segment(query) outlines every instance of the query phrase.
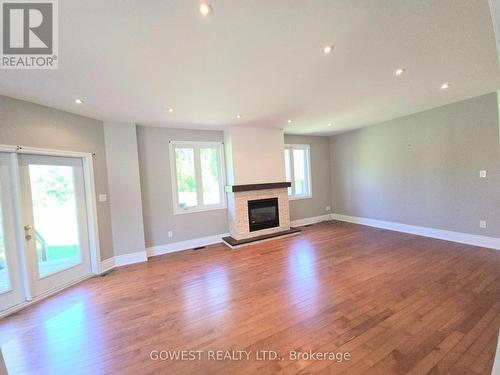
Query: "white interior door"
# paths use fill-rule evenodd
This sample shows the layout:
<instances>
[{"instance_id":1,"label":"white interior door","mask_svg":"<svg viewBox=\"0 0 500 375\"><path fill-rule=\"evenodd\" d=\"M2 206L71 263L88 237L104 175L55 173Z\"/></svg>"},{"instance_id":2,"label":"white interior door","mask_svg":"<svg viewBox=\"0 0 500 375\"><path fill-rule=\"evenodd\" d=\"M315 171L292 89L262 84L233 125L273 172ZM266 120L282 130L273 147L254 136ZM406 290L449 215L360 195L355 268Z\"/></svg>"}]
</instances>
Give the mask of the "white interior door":
<instances>
[{"instance_id":1,"label":"white interior door","mask_svg":"<svg viewBox=\"0 0 500 375\"><path fill-rule=\"evenodd\" d=\"M10 154L0 152L0 312L8 309L24 301L24 292L20 268L19 252L16 244L15 223L14 211L13 176L12 166L13 160Z\"/></svg>"},{"instance_id":2,"label":"white interior door","mask_svg":"<svg viewBox=\"0 0 500 375\"><path fill-rule=\"evenodd\" d=\"M19 167L22 195L26 259L31 281L31 290L34 297L42 295L88 275L91 271L83 166L81 158L29 155L19 155Z\"/></svg>"}]
</instances>

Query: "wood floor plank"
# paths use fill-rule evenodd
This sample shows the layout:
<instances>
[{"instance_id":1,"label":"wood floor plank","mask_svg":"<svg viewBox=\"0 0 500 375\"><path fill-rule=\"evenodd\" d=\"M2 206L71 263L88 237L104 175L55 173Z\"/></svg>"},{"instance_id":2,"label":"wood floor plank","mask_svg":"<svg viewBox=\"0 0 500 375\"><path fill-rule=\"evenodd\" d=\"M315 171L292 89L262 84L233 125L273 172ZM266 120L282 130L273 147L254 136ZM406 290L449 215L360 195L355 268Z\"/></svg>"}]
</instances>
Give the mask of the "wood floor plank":
<instances>
[{"instance_id":1,"label":"wood floor plank","mask_svg":"<svg viewBox=\"0 0 500 375\"><path fill-rule=\"evenodd\" d=\"M0 342L11 374L61 374L74 373L97 374L367 374L490 374L500 322L500 252L492 250L362 226L332 221L303 228L300 235L231 250L220 244L208 246L204 250L180 252L152 258L146 263L119 268L105 276L89 279L41 302L0 321ZM154 350L200 350L203 354L199 360L153 360L149 357ZM324 352L349 353L349 359L341 361L291 358L291 352L312 353ZM207 352L216 350L247 351L252 354L249 360L215 360L207 358ZM263 350L275 351L280 357L259 361L255 354Z\"/></svg>"}]
</instances>

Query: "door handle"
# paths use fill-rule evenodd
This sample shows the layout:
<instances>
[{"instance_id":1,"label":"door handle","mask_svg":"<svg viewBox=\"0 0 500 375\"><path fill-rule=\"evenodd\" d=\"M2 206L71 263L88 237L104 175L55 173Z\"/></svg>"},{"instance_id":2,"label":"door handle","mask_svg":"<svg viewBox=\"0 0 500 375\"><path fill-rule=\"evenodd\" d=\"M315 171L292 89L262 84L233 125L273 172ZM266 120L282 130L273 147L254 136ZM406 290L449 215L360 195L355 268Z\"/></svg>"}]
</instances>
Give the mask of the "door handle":
<instances>
[{"instance_id":1,"label":"door handle","mask_svg":"<svg viewBox=\"0 0 500 375\"><path fill-rule=\"evenodd\" d=\"M32 235L28 232L32 229L32 226L28 224L24 226L25 234L25 239L26 241L30 241L32 239Z\"/></svg>"}]
</instances>

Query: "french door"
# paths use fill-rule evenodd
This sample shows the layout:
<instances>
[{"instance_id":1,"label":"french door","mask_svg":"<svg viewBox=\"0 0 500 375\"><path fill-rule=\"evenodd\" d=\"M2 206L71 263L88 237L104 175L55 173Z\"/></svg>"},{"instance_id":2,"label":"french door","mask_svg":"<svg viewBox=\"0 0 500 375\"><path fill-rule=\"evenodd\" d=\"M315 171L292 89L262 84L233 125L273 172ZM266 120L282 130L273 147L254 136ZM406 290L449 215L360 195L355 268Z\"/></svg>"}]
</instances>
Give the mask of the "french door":
<instances>
[{"instance_id":1,"label":"french door","mask_svg":"<svg viewBox=\"0 0 500 375\"><path fill-rule=\"evenodd\" d=\"M35 155L19 155L19 169L22 193L22 200L24 224L23 226L26 256L33 294L37 296L52 290L90 273L90 258L82 160L78 158L71 158Z\"/></svg>"},{"instance_id":2,"label":"french door","mask_svg":"<svg viewBox=\"0 0 500 375\"><path fill-rule=\"evenodd\" d=\"M2 218L0 238L0 312L32 298L38 297L60 288L91 273L91 267L89 245L88 217L86 209L84 176L82 159L78 158L20 154L0 154L0 172L2 192ZM2 252L4 260L2 268ZM17 219L13 213L17 212ZM17 202L17 211L14 206Z\"/></svg>"},{"instance_id":3,"label":"french door","mask_svg":"<svg viewBox=\"0 0 500 375\"><path fill-rule=\"evenodd\" d=\"M24 300L23 284L21 266L18 248L16 241L14 207L13 176L11 167L12 163L10 154L0 152L0 311L20 303Z\"/></svg>"}]
</instances>

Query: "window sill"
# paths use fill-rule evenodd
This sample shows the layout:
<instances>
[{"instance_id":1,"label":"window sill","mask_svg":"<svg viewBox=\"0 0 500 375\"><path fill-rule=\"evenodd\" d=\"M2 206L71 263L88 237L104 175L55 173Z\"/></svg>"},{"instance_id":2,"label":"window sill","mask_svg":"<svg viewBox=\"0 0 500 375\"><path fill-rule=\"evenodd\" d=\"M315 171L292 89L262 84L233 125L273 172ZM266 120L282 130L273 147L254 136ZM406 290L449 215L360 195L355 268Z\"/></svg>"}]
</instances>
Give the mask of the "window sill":
<instances>
[{"instance_id":1,"label":"window sill","mask_svg":"<svg viewBox=\"0 0 500 375\"><path fill-rule=\"evenodd\" d=\"M185 209L179 209L181 208L174 209L173 215L181 215L195 213L211 211L220 210L225 210L228 206L224 204L224 205L209 207L197 208L197 207Z\"/></svg>"},{"instance_id":2,"label":"window sill","mask_svg":"<svg viewBox=\"0 0 500 375\"><path fill-rule=\"evenodd\" d=\"M298 196L288 196L289 200L299 200L308 199L312 199L312 195L300 195Z\"/></svg>"}]
</instances>

